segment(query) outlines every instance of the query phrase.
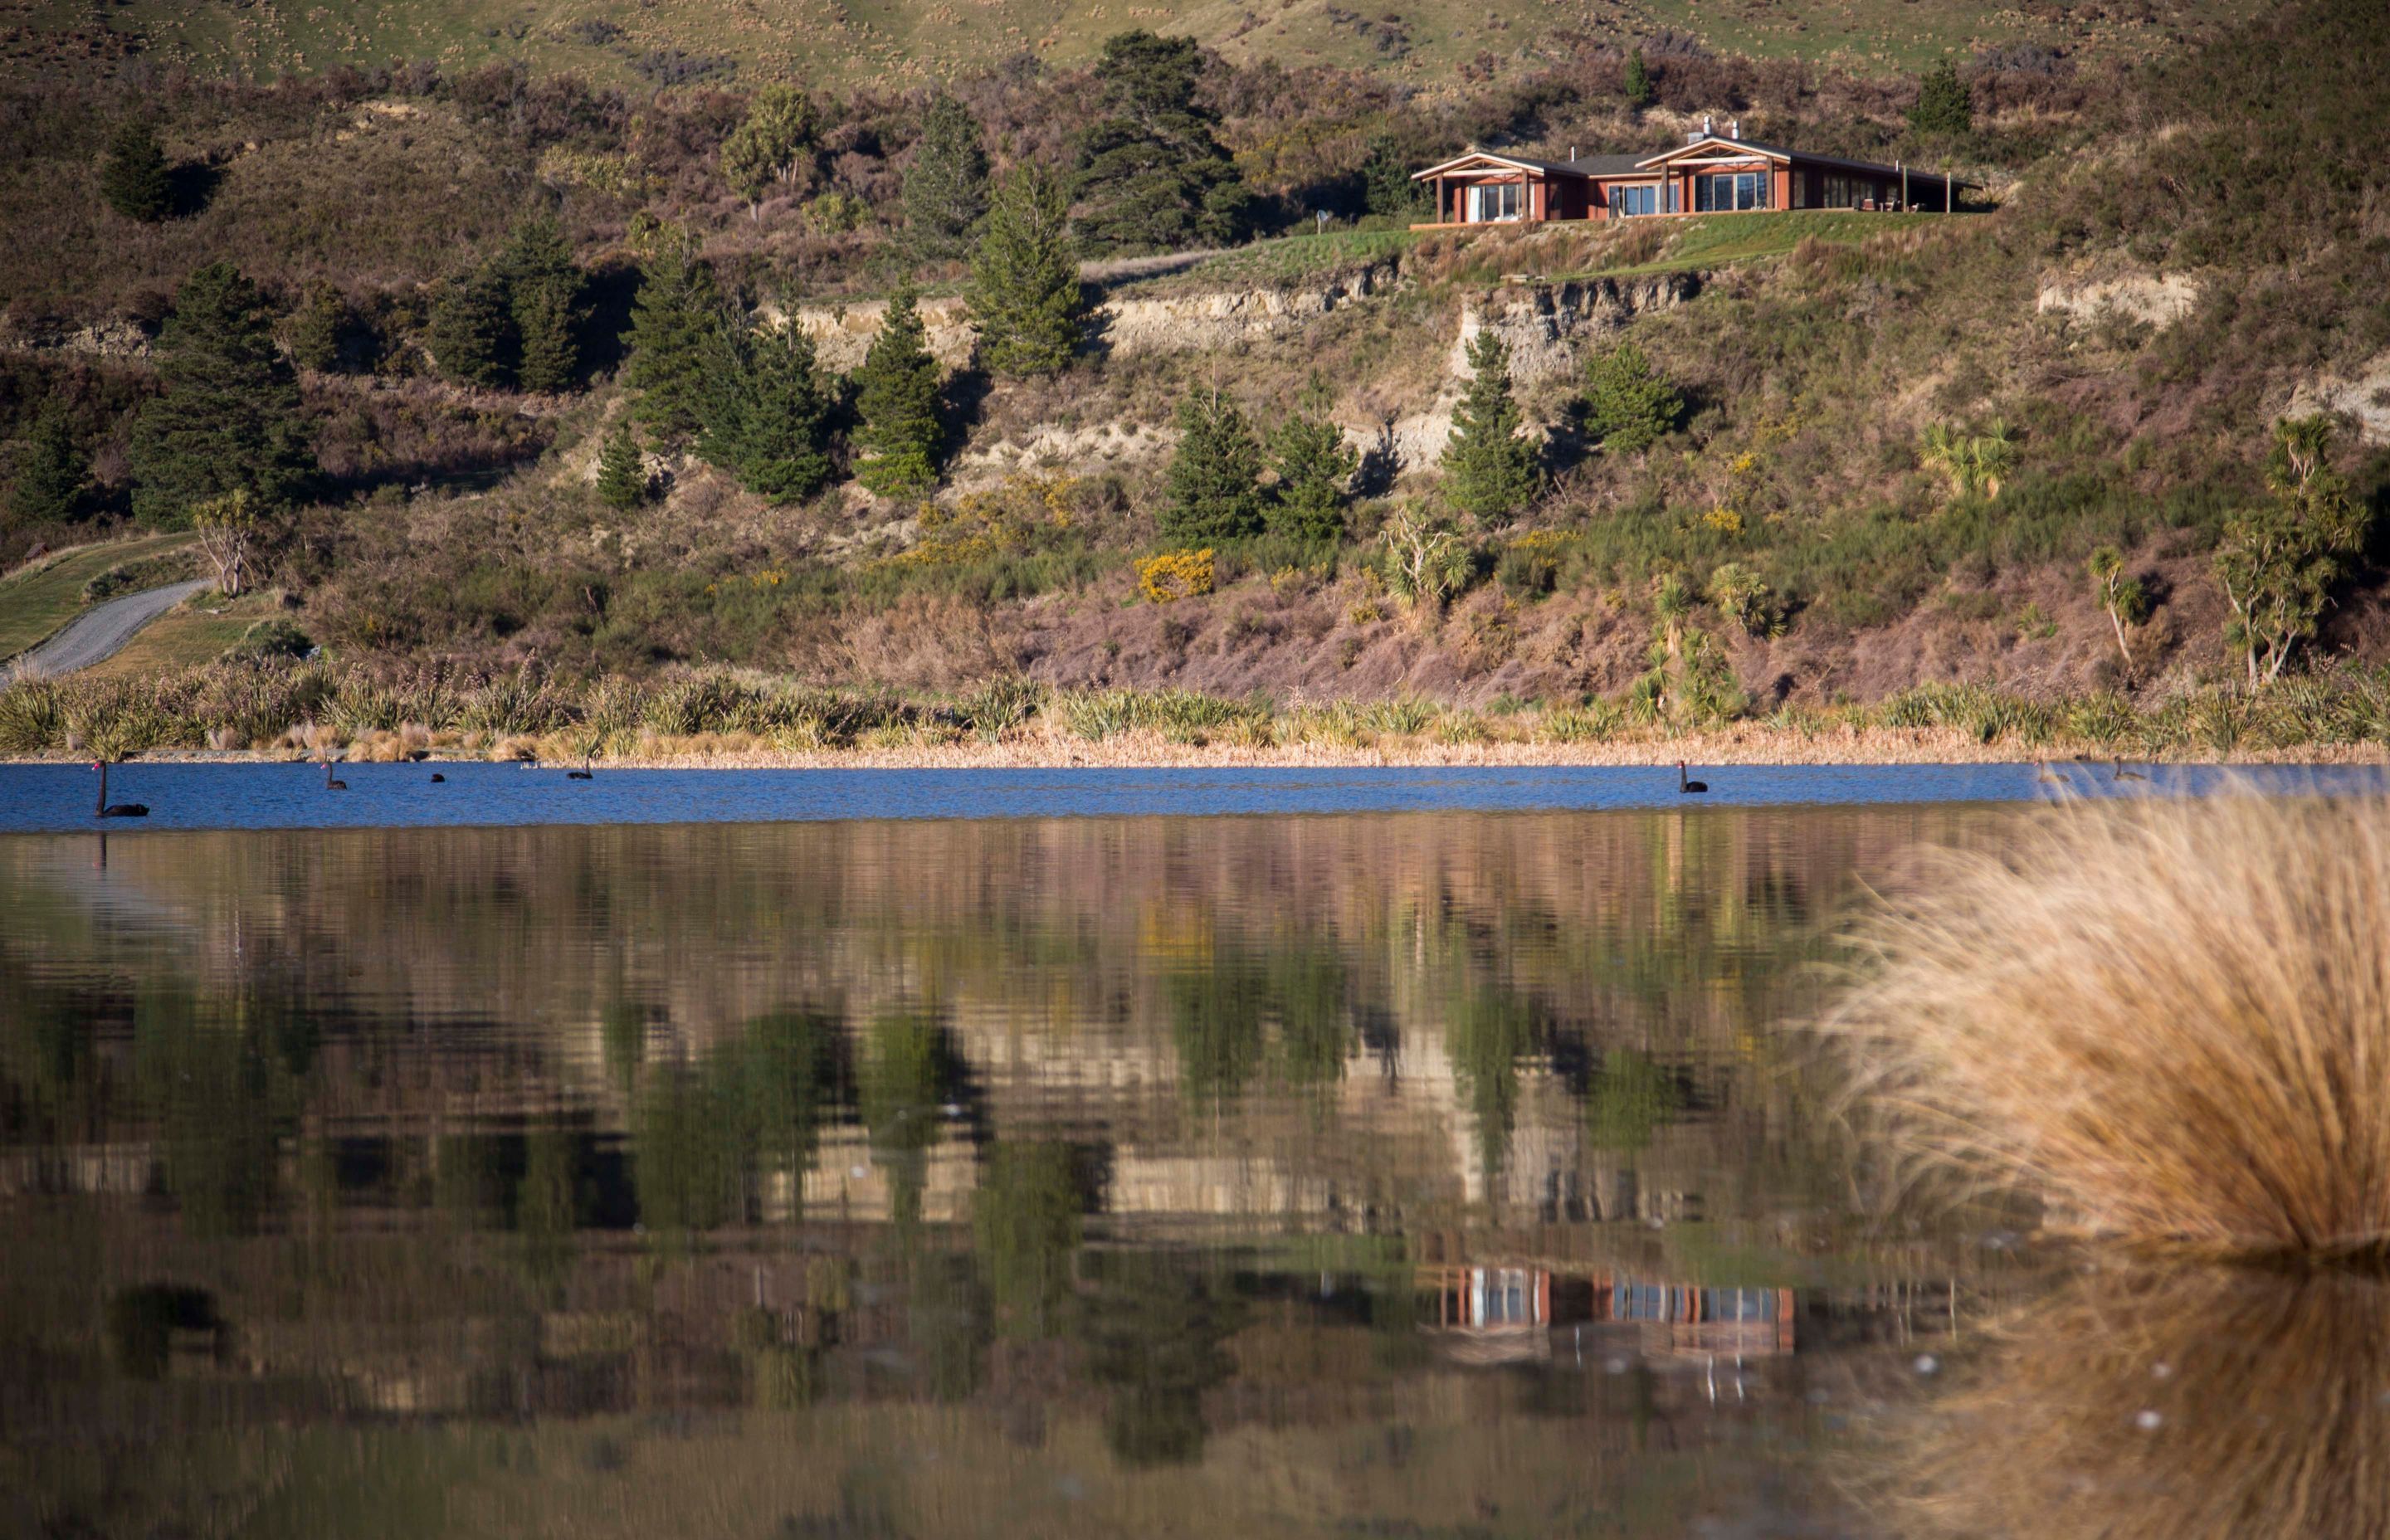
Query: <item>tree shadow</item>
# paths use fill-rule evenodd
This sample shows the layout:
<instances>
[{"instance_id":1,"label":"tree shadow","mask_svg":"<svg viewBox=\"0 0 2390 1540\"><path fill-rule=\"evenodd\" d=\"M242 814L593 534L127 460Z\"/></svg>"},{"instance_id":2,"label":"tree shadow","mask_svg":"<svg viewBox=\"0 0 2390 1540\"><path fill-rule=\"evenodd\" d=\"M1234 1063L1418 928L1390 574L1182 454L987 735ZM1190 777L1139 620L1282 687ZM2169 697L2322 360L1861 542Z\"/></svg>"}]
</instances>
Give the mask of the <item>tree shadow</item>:
<instances>
[{"instance_id":1,"label":"tree shadow","mask_svg":"<svg viewBox=\"0 0 2390 1540\"><path fill-rule=\"evenodd\" d=\"M171 217L191 218L205 210L221 183L224 174L219 168L200 161L186 161L175 165L168 172L168 194Z\"/></svg>"},{"instance_id":2,"label":"tree shadow","mask_svg":"<svg viewBox=\"0 0 2390 1540\"><path fill-rule=\"evenodd\" d=\"M1354 495L1365 499L1384 496L1391 492L1402 468L1401 455L1395 440L1393 417L1381 418L1375 436L1364 450L1352 480Z\"/></svg>"}]
</instances>

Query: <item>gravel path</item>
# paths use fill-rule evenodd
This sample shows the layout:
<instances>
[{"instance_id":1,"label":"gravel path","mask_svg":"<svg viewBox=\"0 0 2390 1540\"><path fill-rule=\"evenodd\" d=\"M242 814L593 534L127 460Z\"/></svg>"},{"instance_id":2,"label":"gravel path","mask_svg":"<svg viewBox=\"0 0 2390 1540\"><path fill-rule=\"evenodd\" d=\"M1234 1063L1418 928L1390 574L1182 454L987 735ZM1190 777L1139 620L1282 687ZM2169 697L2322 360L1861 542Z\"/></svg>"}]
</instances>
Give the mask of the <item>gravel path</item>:
<instances>
[{"instance_id":1,"label":"gravel path","mask_svg":"<svg viewBox=\"0 0 2390 1540\"><path fill-rule=\"evenodd\" d=\"M200 579L147 590L107 600L84 611L42 643L19 656L14 666L17 671L55 677L96 664L119 652L141 629L188 597L213 586L210 580Z\"/></svg>"}]
</instances>

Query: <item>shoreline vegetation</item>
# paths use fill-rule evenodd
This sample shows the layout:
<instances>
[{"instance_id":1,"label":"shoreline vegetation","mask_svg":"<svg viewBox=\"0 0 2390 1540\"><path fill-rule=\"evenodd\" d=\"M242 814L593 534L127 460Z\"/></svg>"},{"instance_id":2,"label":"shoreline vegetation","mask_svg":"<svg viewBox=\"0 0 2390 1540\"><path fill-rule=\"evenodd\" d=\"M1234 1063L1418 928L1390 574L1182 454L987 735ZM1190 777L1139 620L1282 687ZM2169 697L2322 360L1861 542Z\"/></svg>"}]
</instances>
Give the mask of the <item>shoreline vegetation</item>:
<instances>
[{"instance_id":1,"label":"shoreline vegetation","mask_svg":"<svg viewBox=\"0 0 2390 1540\"><path fill-rule=\"evenodd\" d=\"M1013 677L945 697L827 688L747 672L698 673L650 684L613 676L577 686L528 670L466 682L430 671L395 683L336 665L290 661L212 664L145 678L19 678L0 688L0 760L195 758L232 761L526 761L634 766L941 767L1664 764L1668 763L1832 764L2049 762L2380 764L2390 760L2390 668L2340 667L2282 680L2258 692L2219 687L2143 706L2112 692L2046 701L1969 685L1921 685L1873 704L1801 706L1703 719L1675 718L1640 698L1497 701L1477 709L1415 698L1306 703L1169 689L1060 689Z\"/></svg>"}]
</instances>

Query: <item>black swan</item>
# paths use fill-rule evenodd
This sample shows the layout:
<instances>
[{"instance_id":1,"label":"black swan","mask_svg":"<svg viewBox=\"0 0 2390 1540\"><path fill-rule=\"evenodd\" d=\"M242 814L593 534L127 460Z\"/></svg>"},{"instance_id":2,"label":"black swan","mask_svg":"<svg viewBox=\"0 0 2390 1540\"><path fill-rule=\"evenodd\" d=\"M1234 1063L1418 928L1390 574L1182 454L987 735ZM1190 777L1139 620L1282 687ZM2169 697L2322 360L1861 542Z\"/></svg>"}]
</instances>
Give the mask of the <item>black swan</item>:
<instances>
[{"instance_id":1,"label":"black swan","mask_svg":"<svg viewBox=\"0 0 2390 1540\"><path fill-rule=\"evenodd\" d=\"M107 801L108 762L94 762L94 768L98 771L100 777L96 804L96 815L100 817L145 817L150 813L146 804L136 803L109 804Z\"/></svg>"},{"instance_id":2,"label":"black swan","mask_svg":"<svg viewBox=\"0 0 2390 1540\"><path fill-rule=\"evenodd\" d=\"M445 780L444 775L435 772L430 777L430 783L434 784L444 784Z\"/></svg>"},{"instance_id":3,"label":"black swan","mask_svg":"<svg viewBox=\"0 0 2390 1540\"><path fill-rule=\"evenodd\" d=\"M1706 794L1709 789L1706 781L1688 779L1686 762L1680 761L1678 764L1680 794Z\"/></svg>"},{"instance_id":4,"label":"black swan","mask_svg":"<svg viewBox=\"0 0 2390 1540\"><path fill-rule=\"evenodd\" d=\"M583 768L575 770L567 770L567 779L586 781L594 779L593 772L588 766L586 760Z\"/></svg>"},{"instance_id":5,"label":"black swan","mask_svg":"<svg viewBox=\"0 0 2390 1540\"><path fill-rule=\"evenodd\" d=\"M2122 781L2127 780L2146 781L2149 777L2142 773L2124 768L2119 761L2112 761L2112 781Z\"/></svg>"},{"instance_id":6,"label":"black swan","mask_svg":"<svg viewBox=\"0 0 2390 1540\"><path fill-rule=\"evenodd\" d=\"M332 790L344 790L349 788L345 780L335 778L332 774L333 763L327 759L325 763L326 776L326 789Z\"/></svg>"}]
</instances>

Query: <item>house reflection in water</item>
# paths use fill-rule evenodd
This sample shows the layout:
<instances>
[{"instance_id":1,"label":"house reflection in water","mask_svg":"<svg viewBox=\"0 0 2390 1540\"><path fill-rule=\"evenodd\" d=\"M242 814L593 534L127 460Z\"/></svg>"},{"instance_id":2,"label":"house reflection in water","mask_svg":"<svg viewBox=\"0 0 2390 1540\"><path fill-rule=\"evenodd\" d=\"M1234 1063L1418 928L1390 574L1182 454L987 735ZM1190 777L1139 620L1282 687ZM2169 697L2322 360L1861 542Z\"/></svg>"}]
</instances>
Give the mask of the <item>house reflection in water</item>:
<instances>
[{"instance_id":1,"label":"house reflection in water","mask_svg":"<svg viewBox=\"0 0 2390 1540\"><path fill-rule=\"evenodd\" d=\"M1443 1266L1421 1269L1420 1286L1434 1298L1433 1330L1449 1336L1453 1355L1482 1363L1552 1357L1556 1340L1575 1353L1625 1350L1646 1359L1759 1358L1789 1354L1795 1349L1794 1291L1788 1288L1720 1288L1638 1279L1607 1271L1571 1275L1536 1267Z\"/></svg>"}]
</instances>

